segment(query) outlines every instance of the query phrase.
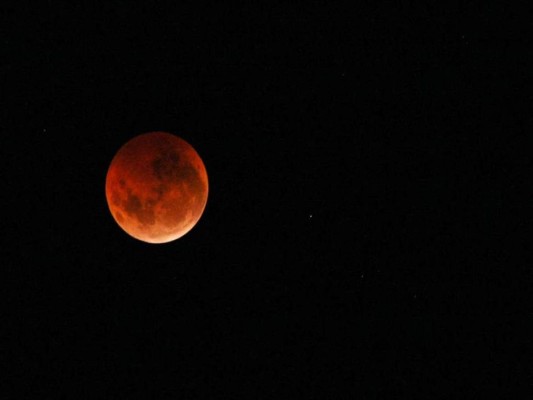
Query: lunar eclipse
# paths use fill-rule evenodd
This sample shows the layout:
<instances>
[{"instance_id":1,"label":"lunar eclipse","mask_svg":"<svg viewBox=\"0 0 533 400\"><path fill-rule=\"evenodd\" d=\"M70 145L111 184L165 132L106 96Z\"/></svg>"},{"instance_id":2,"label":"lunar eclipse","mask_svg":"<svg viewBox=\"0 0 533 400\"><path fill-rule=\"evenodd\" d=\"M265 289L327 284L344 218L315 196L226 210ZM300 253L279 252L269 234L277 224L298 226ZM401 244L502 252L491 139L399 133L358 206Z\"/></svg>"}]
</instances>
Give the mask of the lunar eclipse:
<instances>
[{"instance_id":1,"label":"lunar eclipse","mask_svg":"<svg viewBox=\"0 0 533 400\"><path fill-rule=\"evenodd\" d=\"M206 169L199 155L191 145L177 136L164 132L150 132L135 137L127 142L121 147L112 160L106 176L106 198L111 213L116 222L126 233L139 240L150 243L165 243L178 239L190 231L200 219L206 206L208 191L208 181Z\"/></svg>"}]
</instances>

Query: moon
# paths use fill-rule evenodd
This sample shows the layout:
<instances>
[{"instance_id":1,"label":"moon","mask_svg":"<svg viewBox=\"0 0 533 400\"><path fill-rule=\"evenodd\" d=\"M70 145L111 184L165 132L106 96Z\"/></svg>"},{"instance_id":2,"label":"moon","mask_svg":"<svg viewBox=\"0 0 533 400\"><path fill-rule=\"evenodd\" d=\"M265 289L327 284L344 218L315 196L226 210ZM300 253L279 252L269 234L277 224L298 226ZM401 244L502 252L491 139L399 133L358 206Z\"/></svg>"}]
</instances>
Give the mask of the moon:
<instances>
[{"instance_id":1,"label":"moon","mask_svg":"<svg viewBox=\"0 0 533 400\"><path fill-rule=\"evenodd\" d=\"M182 237L194 227L202 216L207 202L208 192L208 181L207 174L203 161L193 147L180 137L164 132L149 132L135 137L124 144L118 151L112 160L107 172L105 189L108 206L113 218L122 229L131 236L141 241L149 243L166 243Z\"/></svg>"}]
</instances>

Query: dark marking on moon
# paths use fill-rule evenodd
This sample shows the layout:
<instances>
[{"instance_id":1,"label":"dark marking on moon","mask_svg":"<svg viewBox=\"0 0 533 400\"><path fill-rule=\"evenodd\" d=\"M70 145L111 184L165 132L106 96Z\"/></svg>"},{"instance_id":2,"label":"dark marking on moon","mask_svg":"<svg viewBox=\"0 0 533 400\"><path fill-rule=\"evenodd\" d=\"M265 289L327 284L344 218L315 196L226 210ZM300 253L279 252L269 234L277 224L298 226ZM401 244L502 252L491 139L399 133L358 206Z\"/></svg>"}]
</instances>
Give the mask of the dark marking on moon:
<instances>
[{"instance_id":1,"label":"dark marking on moon","mask_svg":"<svg viewBox=\"0 0 533 400\"><path fill-rule=\"evenodd\" d=\"M178 177L180 169L180 157L178 153L174 151L167 150L162 154L155 159L151 163L154 174L158 179L163 181L168 180L173 180Z\"/></svg>"}]
</instances>

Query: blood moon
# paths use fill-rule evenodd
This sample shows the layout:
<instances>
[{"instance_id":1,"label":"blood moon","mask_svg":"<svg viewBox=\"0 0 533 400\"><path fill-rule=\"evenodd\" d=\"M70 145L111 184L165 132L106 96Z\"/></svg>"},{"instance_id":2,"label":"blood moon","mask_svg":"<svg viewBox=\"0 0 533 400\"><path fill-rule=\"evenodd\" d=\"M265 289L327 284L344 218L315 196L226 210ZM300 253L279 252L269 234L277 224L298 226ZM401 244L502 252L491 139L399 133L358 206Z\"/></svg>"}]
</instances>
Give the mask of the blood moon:
<instances>
[{"instance_id":1,"label":"blood moon","mask_svg":"<svg viewBox=\"0 0 533 400\"><path fill-rule=\"evenodd\" d=\"M106 178L106 198L111 213L117 223L126 233L139 240L150 243L166 243L182 237L194 227L202 215L206 205L208 194L208 181L206 169L199 155L189 143L174 135L164 132L150 132L135 137L124 144L115 155L109 167Z\"/></svg>"}]
</instances>

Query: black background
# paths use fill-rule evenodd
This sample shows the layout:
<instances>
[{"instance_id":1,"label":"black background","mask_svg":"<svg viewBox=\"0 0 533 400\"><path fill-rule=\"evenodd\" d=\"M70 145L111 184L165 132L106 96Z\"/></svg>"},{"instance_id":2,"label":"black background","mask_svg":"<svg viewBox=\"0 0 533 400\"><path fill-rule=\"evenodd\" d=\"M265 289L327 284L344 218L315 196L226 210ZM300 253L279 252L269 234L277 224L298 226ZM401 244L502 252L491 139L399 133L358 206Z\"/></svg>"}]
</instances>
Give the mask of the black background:
<instances>
[{"instance_id":1,"label":"black background","mask_svg":"<svg viewBox=\"0 0 533 400\"><path fill-rule=\"evenodd\" d=\"M8 370L1 379L5 399L47 398L128 399L283 399L476 398L489 390L511 399L531 388L530 356L531 282L530 254L531 96L522 89L531 84L531 42L517 10L484 2L413 6L409 2L353 4L348 8L315 1L296 5L247 3L236 6L199 2L147 3L141 5L116 1L88 6L42 2L38 8L28 5L2 6L0 96L3 223L2 256L2 359ZM106 170L117 149L134 135L160 130L177 134L192 144L205 161L211 188L204 216L189 234L170 244L149 245L128 237L116 224L108 211L104 190Z\"/></svg>"}]
</instances>

